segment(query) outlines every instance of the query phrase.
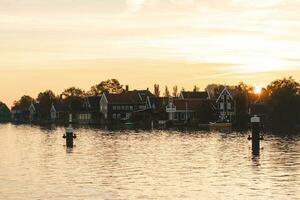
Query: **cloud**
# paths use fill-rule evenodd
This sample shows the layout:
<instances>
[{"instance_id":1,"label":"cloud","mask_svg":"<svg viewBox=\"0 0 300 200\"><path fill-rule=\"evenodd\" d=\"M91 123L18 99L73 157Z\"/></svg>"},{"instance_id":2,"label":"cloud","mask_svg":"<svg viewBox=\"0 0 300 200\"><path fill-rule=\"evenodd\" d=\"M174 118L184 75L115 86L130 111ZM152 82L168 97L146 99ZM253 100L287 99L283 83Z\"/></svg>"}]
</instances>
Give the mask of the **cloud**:
<instances>
[{"instance_id":1,"label":"cloud","mask_svg":"<svg viewBox=\"0 0 300 200\"><path fill-rule=\"evenodd\" d=\"M145 0L126 0L126 3L128 7L128 10L132 12L135 12L141 9L145 3L147 1Z\"/></svg>"}]
</instances>

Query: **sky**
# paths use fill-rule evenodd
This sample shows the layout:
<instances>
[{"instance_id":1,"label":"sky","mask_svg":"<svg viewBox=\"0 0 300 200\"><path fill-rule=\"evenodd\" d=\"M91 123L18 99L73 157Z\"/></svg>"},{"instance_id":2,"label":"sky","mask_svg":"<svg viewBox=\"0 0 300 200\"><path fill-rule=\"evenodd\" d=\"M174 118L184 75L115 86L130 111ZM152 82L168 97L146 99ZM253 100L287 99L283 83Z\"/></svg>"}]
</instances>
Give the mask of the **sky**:
<instances>
[{"instance_id":1,"label":"sky","mask_svg":"<svg viewBox=\"0 0 300 200\"><path fill-rule=\"evenodd\" d=\"M190 90L195 84L203 90L208 83L234 84L243 81L256 87L263 87L275 79L287 76L292 76L300 82L300 0L294 0L110 0L0 0L0 100L11 106L13 102L25 94L36 97L40 91L51 89L56 93L61 93L66 87L75 86L87 90L93 85L109 78L116 78L124 85L129 85L131 89L152 88L154 83L160 83L162 90L165 85L171 86L176 85Z\"/></svg>"}]
</instances>

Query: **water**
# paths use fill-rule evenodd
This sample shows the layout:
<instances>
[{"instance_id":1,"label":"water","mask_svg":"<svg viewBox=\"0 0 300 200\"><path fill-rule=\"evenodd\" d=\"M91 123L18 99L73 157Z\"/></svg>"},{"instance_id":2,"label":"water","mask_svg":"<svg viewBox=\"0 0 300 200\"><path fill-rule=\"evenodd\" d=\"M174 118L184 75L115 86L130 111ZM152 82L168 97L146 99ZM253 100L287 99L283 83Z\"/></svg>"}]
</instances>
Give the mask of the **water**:
<instances>
[{"instance_id":1,"label":"water","mask_svg":"<svg viewBox=\"0 0 300 200\"><path fill-rule=\"evenodd\" d=\"M129 131L115 132L93 129L75 129L78 137L75 141L75 147L72 151L65 148L65 142L62 138L65 129L59 128L51 130L30 126L18 126L8 124L0 126L0 199L10 200L43 199L113 199L216 199L281 199L300 199L300 136L282 137L267 134L263 143L263 148L259 157L252 157L249 143L247 139L247 134L232 133L228 134L213 132L177 132L173 131L133 132Z\"/></svg>"}]
</instances>

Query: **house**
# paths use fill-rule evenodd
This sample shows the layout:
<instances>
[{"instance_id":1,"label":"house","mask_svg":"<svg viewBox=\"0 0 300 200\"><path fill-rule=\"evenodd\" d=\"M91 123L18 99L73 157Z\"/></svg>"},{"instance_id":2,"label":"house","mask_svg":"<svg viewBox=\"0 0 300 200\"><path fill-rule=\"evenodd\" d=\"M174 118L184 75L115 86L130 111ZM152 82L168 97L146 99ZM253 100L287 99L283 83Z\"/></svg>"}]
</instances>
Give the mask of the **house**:
<instances>
[{"instance_id":1,"label":"house","mask_svg":"<svg viewBox=\"0 0 300 200\"><path fill-rule=\"evenodd\" d=\"M31 103L31 104L28 109L29 111L29 121L31 122L35 122L39 120L40 118L40 107L39 103Z\"/></svg>"},{"instance_id":2,"label":"house","mask_svg":"<svg viewBox=\"0 0 300 200\"><path fill-rule=\"evenodd\" d=\"M168 113L168 117L169 121L180 122L188 122L190 121L197 120L197 112L199 112L200 111L202 107L208 105L205 103L209 100L202 99L204 100L194 99L176 99L170 98L168 105L166 107L166 112Z\"/></svg>"},{"instance_id":3,"label":"house","mask_svg":"<svg viewBox=\"0 0 300 200\"><path fill-rule=\"evenodd\" d=\"M56 102L52 104L50 112L50 118L52 122L58 122L63 123L68 121L68 117L69 111L70 110L68 105L63 102Z\"/></svg>"},{"instance_id":4,"label":"house","mask_svg":"<svg viewBox=\"0 0 300 200\"><path fill-rule=\"evenodd\" d=\"M83 124L96 124L100 123L101 114L100 111L100 101L102 96L87 96L89 97L85 97L83 101L82 108L78 114L77 119L78 119L78 123Z\"/></svg>"},{"instance_id":5,"label":"house","mask_svg":"<svg viewBox=\"0 0 300 200\"><path fill-rule=\"evenodd\" d=\"M209 99L209 96L207 92L205 91L182 91L179 96L179 99Z\"/></svg>"},{"instance_id":6,"label":"house","mask_svg":"<svg viewBox=\"0 0 300 200\"><path fill-rule=\"evenodd\" d=\"M218 112L219 117L219 121L225 122L232 122L232 121L236 115L236 103L235 99L236 95L240 93L241 92L237 89L233 88L225 87L220 94L217 100L216 101L216 108Z\"/></svg>"},{"instance_id":7,"label":"house","mask_svg":"<svg viewBox=\"0 0 300 200\"><path fill-rule=\"evenodd\" d=\"M103 116L106 121L119 120L128 120L131 116L133 112L137 112L152 108L151 107L150 97L151 98L155 96L148 90L135 90L131 91L125 90L125 91L119 94L112 94L106 93L102 95L100 102L100 111L103 115Z\"/></svg>"},{"instance_id":8,"label":"house","mask_svg":"<svg viewBox=\"0 0 300 200\"><path fill-rule=\"evenodd\" d=\"M0 102L0 122L7 122L11 120L11 114L9 108L4 103Z\"/></svg>"},{"instance_id":9,"label":"house","mask_svg":"<svg viewBox=\"0 0 300 200\"><path fill-rule=\"evenodd\" d=\"M29 121L29 110L27 109L21 109L20 107L16 106L11 109L11 118L13 122L19 122L17 123L22 122Z\"/></svg>"}]
</instances>

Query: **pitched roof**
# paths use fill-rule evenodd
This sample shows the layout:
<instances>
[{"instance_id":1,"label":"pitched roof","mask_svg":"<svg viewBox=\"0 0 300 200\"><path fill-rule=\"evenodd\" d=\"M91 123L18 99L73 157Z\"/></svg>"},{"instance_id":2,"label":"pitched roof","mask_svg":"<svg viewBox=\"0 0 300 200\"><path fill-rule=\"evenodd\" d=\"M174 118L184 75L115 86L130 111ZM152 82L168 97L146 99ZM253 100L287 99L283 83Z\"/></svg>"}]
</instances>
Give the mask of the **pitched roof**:
<instances>
[{"instance_id":1,"label":"pitched roof","mask_svg":"<svg viewBox=\"0 0 300 200\"><path fill-rule=\"evenodd\" d=\"M57 102L59 103L53 103L54 109L55 107L56 112L65 112L69 111L69 106L66 104L62 102Z\"/></svg>"},{"instance_id":2,"label":"pitched roof","mask_svg":"<svg viewBox=\"0 0 300 200\"><path fill-rule=\"evenodd\" d=\"M105 94L105 95L107 99L110 104L141 104L146 102L147 101L147 97L151 97L154 96L150 91L146 90L135 90L133 91L126 91L119 94L108 94L110 93Z\"/></svg>"},{"instance_id":3,"label":"pitched roof","mask_svg":"<svg viewBox=\"0 0 300 200\"><path fill-rule=\"evenodd\" d=\"M207 99L209 97L207 92L205 91L193 92L195 91L190 92L192 91L185 91L181 92L182 97L185 99Z\"/></svg>"},{"instance_id":4,"label":"pitched roof","mask_svg":"<svg viewBox=\"0 0 300 200\"><path fill-rule=\"evenodd\" d=\"M220 94L217 100L216 101L218 102L220 98L224 93L224 92L228 91L228 92L232 99L233 99L237 96L236 95L240 93L240 90L239 90L235 88L233 88L225 87L221 93Z\"/></svg>"},{"instance_id":5,"label":"pitched roof","mask_svg":"<svg viewBox=\"0 0 300 200\"><path fill-rule=\"evenodd\" d=\"M95 110L99 110L100 108L100 101L102 96L91 96L87 97L88 102L90 106L90 109Z\"/></svg>"},{"instance_id":6,"label":"pitched roof","mask_svg":"<svg viewBox=\"0 0 300 200\"><path fill-rule=\"evenodd\" d=\"M205 105L206 100L201 100L197 99L199 100L191 99L176 99L172 101L174 102L172 103L176 106L176 110L196 110L200 109L203 105Z\"/></svg>"}]
</instances>

